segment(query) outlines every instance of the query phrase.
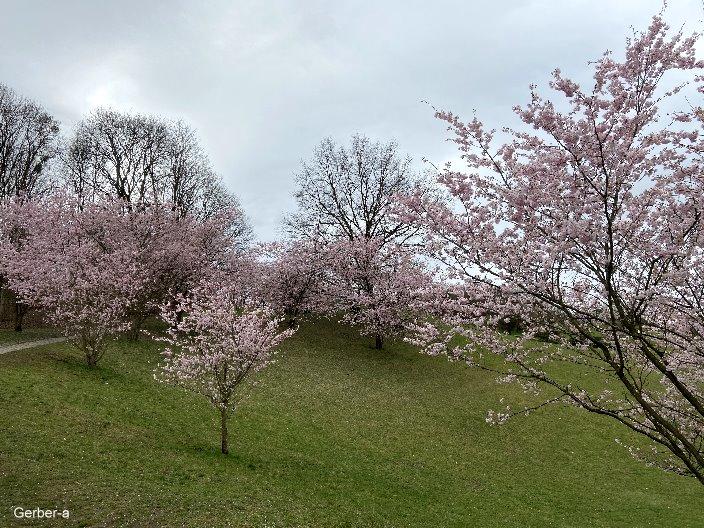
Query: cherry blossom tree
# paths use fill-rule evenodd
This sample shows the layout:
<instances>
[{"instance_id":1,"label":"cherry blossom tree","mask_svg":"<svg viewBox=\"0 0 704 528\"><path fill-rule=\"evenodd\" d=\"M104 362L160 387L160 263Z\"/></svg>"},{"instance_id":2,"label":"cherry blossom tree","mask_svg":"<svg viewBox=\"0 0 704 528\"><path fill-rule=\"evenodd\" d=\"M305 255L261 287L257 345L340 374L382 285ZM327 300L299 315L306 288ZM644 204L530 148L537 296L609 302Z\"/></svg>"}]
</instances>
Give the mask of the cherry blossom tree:
<instances>
[{"instance_id":1,"label":"cherry blossom tree","mask_svg":"<svg viewBox=\"0 0 704 528\"><path fill-rule=\"evenodd\" d=\"M138 339L141 327L148 318L159 314L161 306L177 292L185 292L207 274L211 268L216 269L222 267L229 258L228 252L238 249L243 242L238 231L232 232L230 228L243 222L241 209L235 207L219 211L210 218L199 219L189 214L183 215L173 210L170 204L125 209L120 222L124 230L123 236L130 239L134 247L134 281L139 285L129 311L131 322L131 338Z\"/></svg>"},{"instance_id":2,"label":"cherry blossom tree","mask_svg":"<svg viewBox=\"0 0 704 528\"><path fill-rule=\"evenodd\" d=\"M325 313L329 302L329 293L326 288L325 276L329 266L329 252L321 240L312 240L308 241L292 241L270 244L263 247L264 268L262 271L261 296L278 313L283 314L289 327L294 327L306 313Z\"/></svg>"},{"instance_id":3,"label":"cherry blossom tree","mask_svg":"<svg viewBox=\"0 0 704 528\"><path fill-rule=\"evenodd\" d=\"M279 330L280 321L270 308L243 304L240 290L228 279L228 275L215 274L203 281L186 296L179 295L176 303L167 305L163 311L163 317L170 325L167 341L171 344L164 353L164 362L155 375L156 379L173 384L205 396L220 413L221 425L221 451L225 454L229 453L227 421L229 414L236 409L239 387L248 377L271 364L278 345L293 333L293 329Z\"/></svg>"},{"instance_id":4,"label":"cherry blossom tree","mask_svg":"<svg viewBox=\"0 0 704 528\"><path fill-rule=\"evenodd\" d=\"M128 310L137 293L139 284L134 280L136 270L133 240L125 236L121 220L123 216L118 208L108 205L95 205L79 210L75 201L64 197L55 197L47 201L4 204L2 213L2 271L8 279L10 287L29 305L42 309L52 323L61 328L67 337L84 353L89 366L94 367L103 355L107 341L129 328Z\"/></svg>"},{"instance_id":5,"label":"cherry blossom tree","mask_svg":"<svg viewBox=\"0 0 704 528\"><path fill-rule=\"evenodd\" d=\"M466 123L450 112L436 113L448 125L468 172L460 172L449 166L437 176L450 198L448 202L412 197L405 201L411 218L426 230L429 252L447 265L452 278L464 286L442 303L443 324L419 324L415 340L433 355L442 354L488 369L498 370L488 350L507 360L499 380L519 383L527 390L543 395L535 407L561 401L616 420L649 441L650 448L631 446L631 451L646 462L704 480L704 313L701 306L704 289L704 202L704 108L690 103L680 107L684 95L698 85L698 98L703 92L701 70L704 64L695 57L696 35L672 34L660 15L655 17L647 30L628 39L622 59L607 53L593 64L593 84L586 89L556 70L550 85L559 97L553 101L541 97L534 86L530 104L514 109L527 128L519 131L504 130L510 139L502 143L476 118ZM513 340L495 331L497 321L519 315L526 331ZM515 414L530 412L530 407L490 413L489 422L501 422ZM459 332L469 338L464 345L450 339ZM557 362L573 363L572 369L551 368Z\"/></svg>"},{"instance_id":6,"label":"cherry blossom tree","mask_svg":"<svg viewBox=\"0 0 704 528\"><path fill-rule=\"evenodd\" d=\"M374 336L376 349L382 349L385 338L403 336L409 325L417 322L419 310L426 298L428 289L432 283L430 276L408 249L398 245L383 244L381 240L356 239L352 241L341 241L331 246L329 251L332 256L329 260L331 273L326 279L331 282L329 287L335 299L332 310L341 313L341 321L359 328L363 334Z\"/></svg>"},{"instance_id":7,"label":"cherry blossom tree","mask_svg":"<svg viewBox=\"0 0 704 528\"><path fill-rule=\"evenodd\" d=\"M286 219L287 232L296 240L307 242L317 248L318 258L327 261L320 284L324 295L317 295L317 301L326 303L327 312L344 313L343 320L358 326L365 334L375 335L376 348L382 348L384 336L398 335L399 326L392 322L392 313L399 315L400 311L390 307L397 295L391 292L403 286L397 278L416 277L413 273L406 277L399 267L411 270L410 259L393 260L400 255L400 248L412 246L418 228L393 212L398 196L415 192L423 196L429 192L425 180L413 171L410 158L402 156L395 142L375 142L362 135L353 135L349 146L339 146L329 137L320 143L311 159L303 163L302 169L296 176L297 189L295 195L298 210ZM382 316L382 305L390 311ZM296 299L295 293L288 300Z\"/></svg>"},{"instance_id":8,"label":"cherry blossom tree","mask_svg":"<svg viewBox=\"0 0 704 528\"><path fill-rule=\"evenodd\" d=\"M58 139L59 129L58 122L44 109L36 103L21 96L5 85L0 84L0 200L22 200L45 194L51 189L52 183L49 174L50 166L59 153L59 144ZM28 308L26 304L14 300L14 324L16 332L22 330L23 320ZM0 276L0 297L4 294L4 278Z\"/></svg>"},{"instance_id":9,"label":"cherry blossom tree","mask_svg":"<svg viewBox=\"0 0 704 528\"><path fill-rule=\"evenodd\" d=\"M15 202L4 204L2 223L2 264L10 285L28 305L40 308L71 337L81 341L78 345L86 354L89 364L94 365L102 355L106 339L128 329L134 339L146 318L158 314L160 307L178 292L185 292L214 269L222 269L232 259L231 252L237 252L236 237L229 230L232 214L240 214L239 210L220 212L210 219L199 220L189 215L179 215L168 204L131 208L120 200L81 205L74 197L58 196L41 202Z\"/></svg>"}]
</instances>

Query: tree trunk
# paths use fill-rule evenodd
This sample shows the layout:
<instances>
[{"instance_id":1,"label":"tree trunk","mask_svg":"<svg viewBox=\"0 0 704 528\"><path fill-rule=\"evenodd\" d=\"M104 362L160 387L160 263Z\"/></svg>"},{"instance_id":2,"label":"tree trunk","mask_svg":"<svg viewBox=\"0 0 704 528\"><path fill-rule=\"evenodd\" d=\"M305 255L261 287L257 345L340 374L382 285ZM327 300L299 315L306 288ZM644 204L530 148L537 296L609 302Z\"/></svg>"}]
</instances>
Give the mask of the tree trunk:
<instances>
[{"instance_id":1,"label":"tree trunk","mask_svg":"<svg viewBox=\"0 0 704 528\"><path fill-rule=\"evenodd\" d=\"M4 282L0 277L0 316L4 321L5 317L5 312L6 302L5 302L9 292L4 286Z\"/></svg>"},{"instance_id":2,"label":"tree trunk","mask_svg":"<svg viewBox=\"0 0 704 528\"><path fill-rule=\"evenodd\" d=\"M19 302L15 302L15 321L14 328L16 332L21 332L23 328L23 321L24 317L28 310L28 306L23 303Z\"/></svg>"},{"instance_id":3,"label":"tree trunk","mask_svg":"<svg viewBox=\"0 0 704 528\"><path fill-rule=\"evenodd\" d=\"M225 409L221 409L221 451L224 455L229 453L228 442L227 417L227 412Z\"/></svg>"},{"instance_id":4,"label":"tree trunk","mask_svg":"<svg viewBox=\"0 0 704 528\"><path fill-rule=\"evenodd\" d=\"M96 356L95 353L91 352L87 352L86 355L86 360L89 367L94 368L97 366L97 361L98 361Z\"/></svg>"},{"instance_id":5,"label":"tree trunk","mask_svg":"<svg viewBox=\"0 0 704 528\"><path fill-rule=\"evenodd\" d=\"M141 316L133 321L130 329L129 336L131 341L139 341L139 337L144 320Z\"/></svg>"},{"instance_id":6,"label":"tree trunk","mask_svg":"<svg viewBox=\"0 0 704 528\"><path fill-rule=\"evenodd\" d=\"M375 347L377 350L381 350L383 347L383 337L380 335L378 333L375 337Z\"/></svg>"},{"instance_id":7,"label":"tree trunk","mask_svg":"<svg viewBox=\"0 0 704 528\"><path fill-rule=\"evenodd\" d=\"M82 336L81 341L81 347L85 354L86 362L90 368L96 368L100 356L99 343L94 339L89 338L91 337Z\"/></svg>"}]
</instances>

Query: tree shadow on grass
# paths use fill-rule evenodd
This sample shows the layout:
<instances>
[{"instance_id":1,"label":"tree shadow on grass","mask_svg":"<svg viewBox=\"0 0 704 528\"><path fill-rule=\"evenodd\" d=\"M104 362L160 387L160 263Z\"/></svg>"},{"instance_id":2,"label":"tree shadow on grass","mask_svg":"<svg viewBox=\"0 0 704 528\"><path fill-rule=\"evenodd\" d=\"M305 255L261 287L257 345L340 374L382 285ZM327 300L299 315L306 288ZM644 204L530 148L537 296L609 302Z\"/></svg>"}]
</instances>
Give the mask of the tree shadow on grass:
<instances>
[{"instance_id":1,"label":"tree shadow on grass","mask_svg":"<svg viewBox=\"0 0 704 528\"><path fill-rule=\"evenodd\" d=\"M47 358L50 359L66 373L89 380L94 380L97 382L122 381L123 382L127 381L127 376L123 373L115 369L109 364L99 364L95 367L89 366L83 358L71 353L59 355L55 353L47 354Z\"/></svg>"},{"instance_id":2,"label":"tree shadow on grass","mask_svg":"<svg viewBox=\"0 0 704 528\"><path fill-rule=\"evenodd\" d=\"M268 464L260 458L253 458L234 449L227 455L221 453L219 447L215 445L196 444L192 443L186 444L180 444L178 451L183 454L193 457L199 461L209 465L216 464L222 467L230 467L249 472L256 472L265 469Z\"/></svg>"}]
</instances>

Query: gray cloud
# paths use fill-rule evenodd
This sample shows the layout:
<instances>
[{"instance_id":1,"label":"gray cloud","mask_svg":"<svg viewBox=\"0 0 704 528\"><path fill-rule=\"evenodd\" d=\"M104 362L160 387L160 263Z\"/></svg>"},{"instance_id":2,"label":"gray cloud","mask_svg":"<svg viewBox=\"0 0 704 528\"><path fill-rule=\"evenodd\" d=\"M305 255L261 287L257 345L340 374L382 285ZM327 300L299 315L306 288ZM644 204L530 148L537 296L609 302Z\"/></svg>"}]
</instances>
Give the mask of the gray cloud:
<instances>
[{"instance_id":1,"label":"gray cloud","mask_svg":"<svg viewBox=\"0 0 704 528\"><path fill-rule=\"evenodd\" d=\"M454 157L453 147L444 141L444 129L421 99L468 117L474 108L488 123L512 123L511 106L527 101L529 83L545 81L556 66L580 79L588 73L586 63L608 49L619 51L632 26L641 29L661 6L661 0L548 0L332 2L319 1L147 2L133 0L116 2L3 1L0 29L4 44L0 60L0 81L43 104L61 120L67 131L89 110L99 105L182 118L197 128L215 166L231 189L239 195L261 239L276 238L280 216L292 207L292 175L322 137L331 136L343 142L356 131L381 139L394 138L417 160L424 156L438 162ZM685 22L689 30L699 29L704 14L700 0L672 0L666 14L675 28Z\"/></svg>"}]
</instances>

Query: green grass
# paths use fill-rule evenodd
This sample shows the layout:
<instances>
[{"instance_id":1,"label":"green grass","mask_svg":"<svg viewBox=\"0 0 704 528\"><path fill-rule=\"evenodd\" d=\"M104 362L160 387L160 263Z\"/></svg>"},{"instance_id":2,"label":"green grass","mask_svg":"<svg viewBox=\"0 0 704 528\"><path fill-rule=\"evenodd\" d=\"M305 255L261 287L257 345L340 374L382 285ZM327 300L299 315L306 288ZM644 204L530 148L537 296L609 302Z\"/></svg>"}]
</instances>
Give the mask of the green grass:
<instances>
[{"instance_id":1,"label":"green grass","mask_svg":"<svg viewBox=\"0 0 704 528\"><path fill-rule=\"evenodd\" d=\"M693 480L641 466L614 443L614 438L632 438L611 421L570 408L552 408L494 429L484 422L485 412L503 396L515 404L524 397L509 386L496 387L486 373L420 355L407 345L396 343L380 353L349 329L322 321L305 327L285 345L279 361L261 374L261 381L231 420L231 455L219 454L217 415L202 398L153 381L152 370L159 360L157 344L117 342L96 370L90 370L67 344L0 355L0 526L22 524L11 519L11 506L70 509L71 520L42 521L47 525L75 526L460 527L692 527L704 525L704 489Z\"/></svg>"},{"instance_id":2,"label":"green grass","mask_svg":"<svg viewBox=\"0 0 704 528\"><path fill-rule=\"evenodd\" d=\"M20 332L16 332L12 329L1 328L0 331L0 347L16 344L59 336L60 332L56 329L44 328L33 328L25 329Z\"/></svg>"}]
</instances>

